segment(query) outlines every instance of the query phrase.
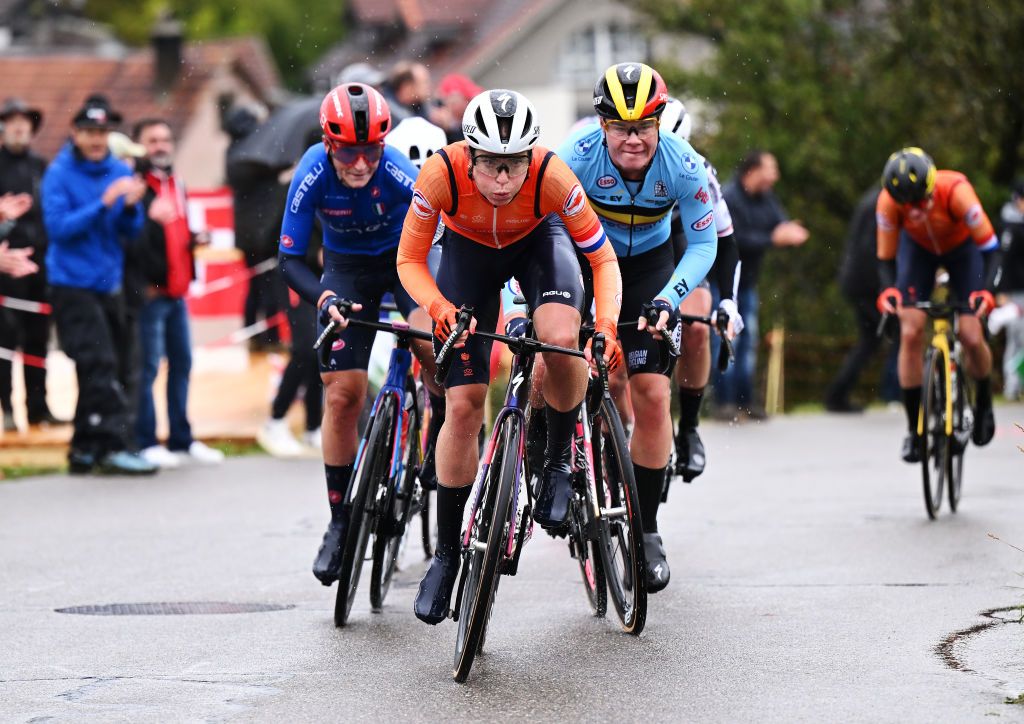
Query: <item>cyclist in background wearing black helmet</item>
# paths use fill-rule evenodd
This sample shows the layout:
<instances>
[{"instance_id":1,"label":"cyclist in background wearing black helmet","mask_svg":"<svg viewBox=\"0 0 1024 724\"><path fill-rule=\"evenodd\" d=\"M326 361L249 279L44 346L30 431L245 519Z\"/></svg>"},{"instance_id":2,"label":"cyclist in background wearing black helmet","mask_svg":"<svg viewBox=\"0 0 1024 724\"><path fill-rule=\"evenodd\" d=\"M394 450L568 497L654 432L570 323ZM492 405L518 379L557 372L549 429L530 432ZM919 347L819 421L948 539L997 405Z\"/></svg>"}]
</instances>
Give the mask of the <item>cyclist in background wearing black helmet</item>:
<instances>
[{"instance_id":1,"label":"cyclist in background wearing black helmet","mask_svg":"<svg viewBox=\"0 0 1024 724\"><path fill-rule=\"evenodd\" d=\"M985 445L994 437L995 428L990 379L992 356L979 320L996 306L992 292L999 268L1000 251L993 227L967 177L956 171L938 170L930 157L919 147L906 147L892 154L883 168L881 192L876 207L879 268L883 289L877 300L879 312L899 315L901 340L898 361L898 371L909 431L902 445L901 459L912 464L921 460L921 440L916 431L922 392L926 313L903 304L929 300L934 287L936 271L941 266L949 273L951 290L959 302L968 301L976 310L976 314L960 316L959 337L965 349L965 367L976 383L975 424L972 436L975 445Z\"/></svg>"}]
</instances>

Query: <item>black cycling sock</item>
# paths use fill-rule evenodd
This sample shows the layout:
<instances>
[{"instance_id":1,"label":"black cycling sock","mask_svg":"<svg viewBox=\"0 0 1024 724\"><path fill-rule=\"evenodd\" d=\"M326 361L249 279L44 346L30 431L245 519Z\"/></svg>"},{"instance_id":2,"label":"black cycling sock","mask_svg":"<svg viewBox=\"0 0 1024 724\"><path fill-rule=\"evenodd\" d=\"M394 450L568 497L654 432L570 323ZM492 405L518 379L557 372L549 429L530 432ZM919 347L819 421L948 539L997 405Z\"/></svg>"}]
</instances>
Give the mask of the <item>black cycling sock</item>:
<instances>
[{"instance_id":1,"label":"black cycling sock","mask_svg":"<svg viewBox=\"0 0 1024 724\"><path fill-rule=\"evenodd\" d=\"M342 505L353 470L353 464L337 466L325 464L325 474L332 519L337 520L342 513Z\"/></svg>"},{"instance_id":2,"label":"black cycling sock","mask_svg":"<svg viewBox=\"0 0 1024 724\"><path fill-rule=\"evenodd\" d=\"M975 379L976 393L976 402L978 410L986 410L992 406L991 378L987 375L984 379Z\"/></svg>"},{"instance_id":3,"label":"black cycling sock","mask_svg":"<svg viewBox=\"0 0 1024 724\"><path fill-rule=\"evenodd\" d=\"M660 504L665 475L665 468L651 469L633 463L634 473L636 482L643 529L644 533L658 533L657 516L658 508Z\"/></svg>"},{"instance_id":4,"label":"black cycling sock","mask_svg":"<svg viewBox=\"0 0 1024 724\"><path fill-rule=\"evenodd\" d=\"M549 405L545 405L545 413L547 428L547 443L546 452L548 460L556 460L563 456L570 446L572 437L576 424L580 408L579 404L569 411L563 412L558 411Z\"/></svg>"},{"instance_id":5,"label":"black cycling sock","mask_svg":"<svg viewBox=\"0 0 1024 724\"><path fill-rule=\"evenodd\" d=\"M437 490L436 500L437 506L437 529L438 533L437 548L438 553L449 556L457 554L460 547L464 509L472 489L472 485L467 485L463 487L448 487L439 483Z\"/></svg>"},{"instance_id":6,"label":"black cycling sock","mask_svg":"<svg viewBox=\"0 0 1024 724\"><path fill-rule=\"evenodd\" d=\"M689 429L695 429L699 423L699 415L704 393L704 388L696 389L679 386L678 391L678 397L680 409L679 424L680 430Z\"/></svg>"},{"instance_id":7,"label":"black cycling sock","mask_svg":"<svg viewBox=\"0 0 1024 724\"><path fill-rule=\"evenodd\" d=\"M922 395L922 386L907 388L901 388L902 396L908 424L908 429L912 434L916 434L921 403Z\"/></svg>"}]
</instances>

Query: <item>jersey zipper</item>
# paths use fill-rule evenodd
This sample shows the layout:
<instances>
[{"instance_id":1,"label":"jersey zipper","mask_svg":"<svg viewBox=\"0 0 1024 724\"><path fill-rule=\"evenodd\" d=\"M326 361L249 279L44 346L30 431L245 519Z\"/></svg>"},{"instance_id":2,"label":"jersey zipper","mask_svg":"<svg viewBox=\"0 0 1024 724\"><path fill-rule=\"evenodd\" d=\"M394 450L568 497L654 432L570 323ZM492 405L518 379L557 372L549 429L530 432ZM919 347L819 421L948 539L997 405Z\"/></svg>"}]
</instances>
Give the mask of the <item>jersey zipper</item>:
<instances>
[{"instance_id":1,"label":"jersey zipper","mask_svg":"<svg viewBox=\"0 0 1024 724\"><path fill-rule=\"evenodd\" d=\"M635 194L631 191L629 186L622 174L613 163L612 166L618 174L623 185L630 197L630 206L631 214L629 234L629 243L626 256L628 258L632 256L633 238L635 219L635 200L640 194L646 181L646 177L654 161L654 156L651 161L644 170Z\"/></svg>"},{"instance_id":2,"label":"jersey zipper","mask_svg":"<svg viewBox=\"0 0 1024 724\"><path fill-rule=\"evenodd\" d=\"M495 243L496 247L500 249L501 247L500 241L497 232L497 207L492 206L492 233Z\"/></svg>"}]
</instances>

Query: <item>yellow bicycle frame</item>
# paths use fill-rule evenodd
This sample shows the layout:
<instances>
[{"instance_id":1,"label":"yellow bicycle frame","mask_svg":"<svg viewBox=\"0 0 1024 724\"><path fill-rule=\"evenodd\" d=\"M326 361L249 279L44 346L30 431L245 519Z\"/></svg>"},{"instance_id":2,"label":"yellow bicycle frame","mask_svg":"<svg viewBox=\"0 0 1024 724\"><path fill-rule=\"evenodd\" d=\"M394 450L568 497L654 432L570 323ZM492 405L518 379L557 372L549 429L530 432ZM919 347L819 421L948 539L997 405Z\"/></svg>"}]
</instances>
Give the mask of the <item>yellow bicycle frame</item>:
<instances>
[{"instance_id":1,"label":"yellow bicycle frame","mask_svg":"<svg viewBox=\"0 0 1024 724\"><path fill-rule=\"evenodd\" d=\"M940 318L933 321L933 334L930 344L933 354L940 356L940 364L944 365L945 375L945 434L948 436L952 435L953 429L952 370L950 345L949 341L952 333L952 325L949 320ZM917 428L917 434L923 437L925 424L924 415L924 406L923 401L919 411L919 416Z\"/></svg>"}]
</instances>

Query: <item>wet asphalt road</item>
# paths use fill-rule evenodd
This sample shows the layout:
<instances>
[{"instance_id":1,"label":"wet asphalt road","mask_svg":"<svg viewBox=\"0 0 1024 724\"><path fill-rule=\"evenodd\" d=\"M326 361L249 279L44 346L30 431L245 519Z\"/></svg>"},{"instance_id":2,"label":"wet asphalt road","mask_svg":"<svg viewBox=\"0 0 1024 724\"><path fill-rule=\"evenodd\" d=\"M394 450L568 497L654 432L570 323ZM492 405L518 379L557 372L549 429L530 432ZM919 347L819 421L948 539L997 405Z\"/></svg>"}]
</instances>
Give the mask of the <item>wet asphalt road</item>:
<instances>
[{"instance_id":1,"label":"wet asphalt road","mask_svg":"<svg viewBox=\"0 0 1024 724\"><path fill-rule=\"evenodd\" d=\"M235 459L220 468L171 471L149 480L38 478L0 486L0 721L275 721L376 720L937 721L1024 720L1024 707L1003 702L1024 692L1024 626L979 617L980 612L1024 603L1024 555L989 534L1024 548L1024 438L1009 422L1024 421L1024 405L999 408L1000 431L992 446L969 450L962 511L927 522L917 468L897 462L901 414L881 411L862 417L797 416L761 424L705 424L709 471L691 486L676 485L660 517L674 577L667 590L651 598L647 628L639 639L620 634L613 619L592 618L565 543L539 535L526 547L519 577L502 580L487 645L466 686L450 681L455 625L428 628L413 618L410 603L423 565L412 550L382 613L370 613L364 584L349 628L337 631L331 621L334 591L319 586L308 571L327 517L320 468L314 461L289 462L259 457ZM99 617L54 613L64 606L167 601L257 602L294 606L282 611L235 615ZM992 626L969 635L953 635L987 622Z\"/></svg>"}]
</instances>

